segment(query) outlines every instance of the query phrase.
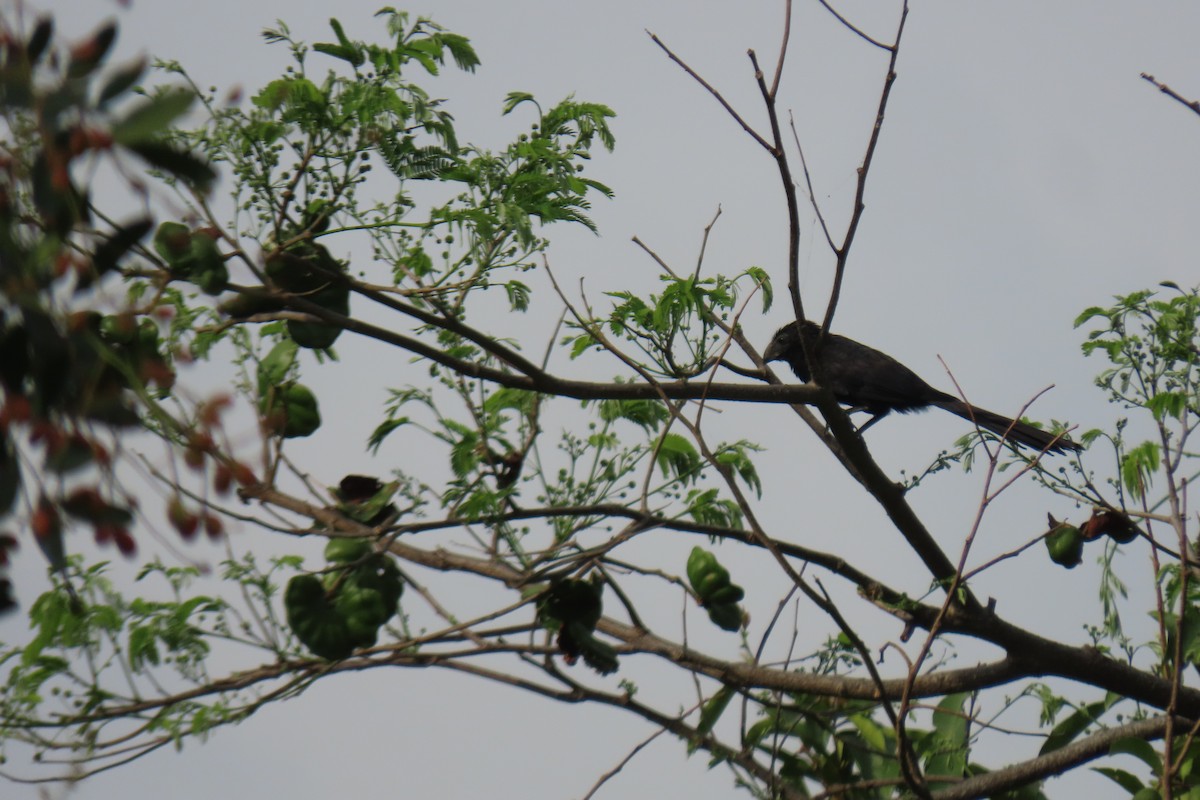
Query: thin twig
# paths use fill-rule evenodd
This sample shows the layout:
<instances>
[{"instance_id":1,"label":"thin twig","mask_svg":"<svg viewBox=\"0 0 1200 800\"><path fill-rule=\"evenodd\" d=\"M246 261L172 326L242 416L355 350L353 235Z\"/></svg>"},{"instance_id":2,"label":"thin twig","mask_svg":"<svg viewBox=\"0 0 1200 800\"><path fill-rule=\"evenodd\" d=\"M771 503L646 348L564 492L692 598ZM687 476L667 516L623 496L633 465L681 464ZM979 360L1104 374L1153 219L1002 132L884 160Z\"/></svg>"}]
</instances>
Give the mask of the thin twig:
<instances>
[{"instance_id":1,"label":"thin twig","mask_svg":"<svg viewBox=\"0 0 1200 800\"><path fill-rule=\"evenodd\" d=\"M765 149L772 151L771 145L748 124L733 108L721 94L673 52L652 32L648 30L646 32L654 43L664 51L670 59L680 66L684 71L710 93L746 132Z\"/></svg>"},{"instance_id":2,"label":"thin twig","mask_svg":"<svg viewBox=\"0 0 1200 800\"><path fill-rule=\"evenodd\" d=\"M833 283L823 325L824 330L829 331L839 299L848 256L865 209L864 199L867 180L881 132L888 101L897 76L896 65L909 8L908 0L904 0L893 46L888 48L890 55L887 74L877 109L875 120L862 165L859 169L853 211L842 245L836 250L837 261Z\"/></svg>"},{"instance_id":3,"label":"thin twig","mask_svg":"<svg viewBox=\"0 0 1200 800\"><path fill-rule=\"evenodd\" d=\"M747 54L754 69L755 79L760 89L771 127L773 144L769 151L776 162L788 212L788 250L787 263L788 287L796 320L806 319L799 287L799 264L800 242L799 204L796 194L796 188L784 146L778 117L776 101L764 80L764 75L753 50L749 50Z\"/></svg>"},{"instance_id":4,"label":"thin twig","mask_svg":"<svg viewBox=\"0 0 1200 800\"><path fill-rule=\"evenodd\" d=\"M881 42L873 38L851 23L841 14L830 6L827 0L817 0L821 5L844 26L868 43L886 51L894 51L899 44L889 45Z\"/></svg>"},{"instance_id":5,"label":"thin twig","mask_svg":"<svg viewBox=\"0 0 1200 800\"><path fill-rule=\"evenodd\" d=\"M804 175L810 203L815 213L830 250L836 253L838 249L834 242L826 220L817 201L804 151L799 138L795 123L794 115L789 112L789 122L793 135L793 139L801 161L803 175Z\"/></svg>"},{"instance_id":6,"label":"thin twig","mask_svg":"<svg viewBox=\"0 0 1200 800\"><path fill-rule=\"evenodd\" d=\"M793 13L792 0L786 0L785 11L784 28L774 76L771 85L769 93L772 99L776 98L781 79L790 37L792 19Z\"/></svg>"},{"instance_id":7,"label":"thin twig","mask_svg":"<svg viewBox=\"0 0 1200 800\"><path fill-rule=\"evenodd\" d=\"M616 765L601 776L580 800L591 800L604 784L619 773L637 755L647 746L660 736L667 732L665 728L661 728L639 743Z\"/></svg>"},{"instance_id":8,"label":"thin twig","mask_svg":"<svg viewBox=\"0 0 1200 800\"><path fill-rule=\"evenodd\" d=\"M694 273L694 279L698 279L701 271L709 237L711 232L722 212L721 206L719 204L717 210L712 219L705 227L703 232L701 244Z\"/></svg>"},{"instance_id":9,"label":"thin twig","mask_svg":"<svg viewBox=\"0 0 1200 800\"><path fill-rule=\"evenodd\" d=\"M1189 100L1181 95L1164 83L1158 81L1153 75L1146 73L1141 73L1140 77L1154 85L1163 93L1182 104L1200 116L1200 101Z\"/></svg>"}]
</instances>

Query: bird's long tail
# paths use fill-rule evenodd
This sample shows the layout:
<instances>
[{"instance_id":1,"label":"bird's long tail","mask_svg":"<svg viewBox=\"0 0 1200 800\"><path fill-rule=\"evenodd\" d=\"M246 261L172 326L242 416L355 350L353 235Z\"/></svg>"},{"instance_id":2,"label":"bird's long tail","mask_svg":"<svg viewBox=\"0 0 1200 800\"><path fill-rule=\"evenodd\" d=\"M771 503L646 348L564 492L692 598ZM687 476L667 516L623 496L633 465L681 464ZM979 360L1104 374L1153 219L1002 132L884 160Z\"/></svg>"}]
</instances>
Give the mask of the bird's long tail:
<instances>
[{"instance_id":1,"label":"bird's long tail","mask_svg":"<svg viewBox=\"0 0 1200 800\"><path fill-rule=\"evenodd\" d=\"M938 402L938 406L965 419L972 421L979 426L1013 442L1041 451L1056 453L1082 450L1081 446L1063 435L1056 435L1023 422L1011 419L979 407L955 399L950 401Z\"/></svg>"}]
</instances>

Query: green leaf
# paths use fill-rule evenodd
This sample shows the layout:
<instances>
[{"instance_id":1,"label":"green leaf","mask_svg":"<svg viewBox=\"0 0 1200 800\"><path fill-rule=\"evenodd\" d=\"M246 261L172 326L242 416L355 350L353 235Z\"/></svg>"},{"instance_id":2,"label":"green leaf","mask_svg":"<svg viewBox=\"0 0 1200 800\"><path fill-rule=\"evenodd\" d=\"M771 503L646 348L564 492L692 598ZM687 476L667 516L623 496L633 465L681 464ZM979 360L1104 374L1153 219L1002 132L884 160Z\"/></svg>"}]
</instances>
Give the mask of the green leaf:
<instances>
[{"instance_id":1,"label":"green leaf","mask_svg":"<svg viewBox=\"0 0 1200 800\"><path fill-rule=\"evenodd\" d=\"M327 43L314 43L312 46L313 50L345 61L356 67L362 65L364 58L362 53L354 49Z\"/></svg>"},{"instance_id":2,"label":"green leaf","mask_svg":"<svg viewBox=\"0 0 1200 800\"><path fill-rule=\"evenodd\" d=\"M1108 310L1097 306L1093 306L1086 309L1077 316L1073 323L1073 327L1077 328L1097 317L1108 317Z\"/></svg>"},{"instance_id":3,"label":"green leaf","mask_svg":"<svg viewBox=\"0 0 1200 800\"><path fill-rule=\"evenodd\" d=\"M468 72L474 72L476 67L481 63L478 56L466 37L456 34L445 32L438 34L439 41L450 54L456 65L461 69Z\"/></svg>"},{"instance_id":4,"label":"green leaf","mask_svg":"<svg viewBox=\"0 0 1200 800\"><path fill-rule=\"evenodd\" d=\"M1131 773L1117 768L1099 767L1091 770L1107 777L1115 782L1131 795L1135 795L1145 787L1141 780Z\"/></svg>"},{"instance_id":5,"label":"green leaf","mask_svg":"<svg viewBox=\"0 0 1200 800\"><path fill-rule=\"evenodd\" d=\"M569 357L573 360L579 357L584 351L597 344L596 339L589 334L585 333L577 336L572 340L568 340L572 343Z\"/></svg>"},{"instance_id":6,"label":"green leaf","mask_svg":"<svg viewBox=\"0 0 1200 800\"><path fill-rule=\"evenodd\" d=\"M186 113L195 100L195 95L192 91L184 89L170 89L149 98L132 109L125 117L114 124L112 130L113 140L119 144L128 145L147 142L166 130L169 125L179 117Z\"/></svg>"},{"instance_id":7,"label":"green leaf","mask_svg":"<svg viewBox=\"0 0 1200 800\"><path fill-rule=\"evenodd\" d=\"M1067 745L1085 731L1101 717L1116 700L1112 697L1082 707L1054 727L1039 751L1039 755L1046 755Z\"/></svg>"},{"instance_id":8,"label":"green leaf","mask_svg":"<svg viewBox=\"0 0 1200 800\"><path fill-rule=\"evenodd\" d=\"M536 103L533 95L527 92L510 92L506 97L502 109L502 114L506 115L512 112L518 106L524 103L529 102Z\"/></svg>"},{"instance_id":9,"label":"green leaf","mask_svg":"<svg viewBox=\"0 0 1200 800\"><path fill-rule=\"evenodd\" d=\"M1151 481L1151 477L1158 469L1160 465L1160 453L1159 446L1150 440L1126 452L1121 464L1121 472L1122 480L1128 491L1138 496L1142 495L1147 491Z\"/></svg>"},{"instance_id":10,"label":"green leaf","mask_svg":"<svg viewBox=\"0 0 1200 800\"><path fill-rule=\"evenodd\" d=\"M1166 419L1178 419L1187 408L1188 396L1185 392L1161 392L1150 397L1147 402L1147 409L1151 411L1157 421L1162 421Z\"/></svg>"},{"instance_id":11,"label":"green leaf","mask_svg":"<svg viewBox=\"0 0 1200 800\"><path fill-rule=\"evenodd\" d=\"M283 107L303 107L307 105L321 105L326 97L317 86L306 78L282 78L271 82L252 98L251 102L257 107L270 111L276 111Z\"/></svg>"},{"instance_id":12,"label":"green leaf","mask_svg":"<svg viewBox=\"0 0 1200 800\"><path fill-rule=\"evenodd\" d=\"M1131 737L1119 740L1112 745L1109 750L1110 755L1128 754L1137 758L1147 765L1155 776L1162 776L1162 765L1161 756L1150 743L1142 739Z\"/></svg>"},{"instance_id":13,"label":"green leaf","mask_svg":"<svg viewBox=\"0 0 1200 800\"><path fill-rule=\"evenodd\" d=\"M715 460L720 464L733 470L744 483L761 497L762 485L756 469L746 451L750 449L758 450L758 447L747 442L739 442L731 445L722 445L715 455Z\"/></svg>"},{"instance_id":14,"label":"green leaf","mask_svg":"<svg viewBox=\"0 0 1200 800\"><path fill-rule=\"evenodd\" d=\"M329 539L324 549L324 557L328 562L345 564L354 563L364 559L373 552L372 540L365 538L338 537Z\"/></svg>"},{"instance_id":15,"label":"green leaf","mask_svg":"<svg viewBox=\"0 0 1200 800\"><path fill-rule=\"evenodd\" d=\"M523 312L528 310L529 306L531 291L527 285L519 281L513 280L505 283L504 286L510 306L513 311Z\"/></svg>"},{"instance_id":16,"label":"green leaf","mask_svg":"<svg viewBox=\"0 0 1200 800\"><path fill-rule=\"evenodd\" d=\"M269 353L258 365L258 387L260 395L265 395L270 388L284 384L288 378L296 359L298 346L289 339L283 339L278 342Z\"/></svg>"},{"instance_id":17,"label":"green leaf","mask_svg":"<svg viewBox=\"0 0 1200 800\"><path fill-rule=\"evenodd\" d=\"M930 775L961 776L965 774L969 752L969 721L963 710L966 702L970 695L966 692L949 695L942 700L933 714L934 734L924 741L922 748L926 757L926 770Z\"/></svg>"},{"instance_id":18,"label":"green leaf","mask_svg":"<svg viewBox=\"0 0 1200 800\"><path fill-rule=\"evenodd\" d=\"M344 502L338 506L341 510L356 521L372 526L380 524L382 519L395 512L395 507L391 505L391 501L399 489L400 485L396 480L380 487L378 491L368 498L351 502Z\"/></svg>"},{"instance_id":19,"label":"green leaf","mask_svg":"<svg viewBox=\"0 0 1200 800\"><path fill-rule=\"evenodd\" d=\"M707 736L711 731L728 706L730 702L737 694L730 686L724 686L705 702L701 709L700 719L695 730L701 736ZM688 754L694 753L698 748L700 743L691 741L688 745Z\"/></svg>"},{"instance_id":20,"label":"green leaf","mask_svg":"<svg viewBox=\"0 0 1200 800\"><path fill-rule=\"evenodd\" d=\"M147 665L158 666L161 661L157 645L157 637L155 629L149 626L136 626L131 628L129 634L128 651L130 663L135 672L143 668Z\"/></svg>"},{"instance_id":21,"label":"green leaf","mask_svg":"<svg viewBox=\"0 0 1200 800\"><path fill-rule=\"evenodd\" d=\"M890 752L892 748L890 743L893 738L891 729L883 727L866 715L860 714L854 714L849 717L849 721L856 727L866 743L874 750L878 752Z\"/></svg>"},{"instance_id":22,"label":"green leaf","mask_svg":"<svg viewBox=\"0 0 1200 800\"><path fill-rule=\"evenodd\" d=\"M365 56L361 46L350 40L346 36L340 23L336 18L332 18L328 21L338 40L338 44L317 43L312 46L314 50L346 61L357 68L365 62Z\"/></svg>"},{"instance_id":23,"label":"green leaf","mask_svg":"<svg viewBox=\"0 0 1200 800\"><path fill-rule=\"evenodd\" d=\"M773 303L774 295L773 287L768 274L765 270L760 267L751 267L746 270L745 274L751 278L760 288L762 295L762 311L764 314L769 311Z\"/></svg>"},{"instance_id":24,"label":"green leaf","mask_svg":"<svg viewBox=\"0 0 1200 800\"><path fill-rule=\"evenodd\" d=\"M658 449L657 460L664 476L674 476L685 481L692 480L698 477L701 463L700 457L692 443L686 437L672 433L666 433L661 438Z\"/></svg>"},{"instance_id":25,"label":"green leaf","mask_svg":"<svg viewBox=\"0 0 1200 800\"><path fill-rule=\"evenodd\" d=\"M368 440L368 444L369 450L373 453L377 453L384 440L395 430L411 422L410 418L406 417L400 417L387 420L382 423L373 431Z\"/></svg>"},{"instance_id":26,"label":"green leaf","mask_svg":"<svg viewBox=\"0 0 1200 800\"><path fill-rule=\"evenodd\" d=\"M498 413L506 409L516 410L525 413L531 412L535 405L537 397L536 393L524 390L507 387L502 387L491 394L484 400L483 409L489 415Z\"/></svg>"},{"instance_id":27,"label":"green leaf","mask_svg":"<svg viewBox=\"0 0 1200 800\"><path fill-rule=\"evenodd\" d=\"M598 403L599 416L603 421L610 422L620 419L628 421L642 428L648 432L656 431L671 415L664 404L657 400L603 400Z\"/></svg>"},{"instance_id":28,"label":"green leaf","mask_svg":"<svg viewBox=\"0 0 1200 800\"><path fill-rule=\"evenodd\" d=\"M479 437L477 432L451 420L446 420L445 424L448 429L458 434L452 441L450 461L452 470L457 477L464 478L480 464Z\"/></svg>"},{"instance_id":29,"label":"green leaf","mask_svg":"<svg viewBox=\"0 0 1200 800\"><path fill-rule=\"evenodd\" d=\"M337 38L339 43L344 47L352 47L353 43L348 39L339 20L335 18L330 18L329 23Z\"/></svg>"}]
</instances>

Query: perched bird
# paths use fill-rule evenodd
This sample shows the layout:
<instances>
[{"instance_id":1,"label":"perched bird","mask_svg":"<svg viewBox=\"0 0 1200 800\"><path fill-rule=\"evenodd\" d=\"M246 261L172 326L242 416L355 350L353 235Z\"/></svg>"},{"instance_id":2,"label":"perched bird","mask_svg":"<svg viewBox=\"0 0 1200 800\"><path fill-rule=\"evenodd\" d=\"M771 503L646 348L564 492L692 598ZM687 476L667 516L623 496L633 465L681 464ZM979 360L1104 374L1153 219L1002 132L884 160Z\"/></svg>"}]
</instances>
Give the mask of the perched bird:
<instances>
[{"instance_id":1,"label":"perched bird","mask_svg":"<svg viewBox=\"0 0 1200 800\"><path fill-rule=\"evenodd\" d=\"M1080 445L1063 436L1059 437L1033 426L972 405L932 387L909 369L888 355L851 339L834 334L826 335L816 350L822 329L816 322L791 322L778 330L763 353L764 362L786 361L800 381L811 381L812 372L806 359L802 339L815 351L827 387L839 402L870 413L873 417L860 428L860 432L890 412L912 413L936 406L968 420L1010 441L1036 449L1057 453L1081 450Z\"/></svg>"}]
</instances>

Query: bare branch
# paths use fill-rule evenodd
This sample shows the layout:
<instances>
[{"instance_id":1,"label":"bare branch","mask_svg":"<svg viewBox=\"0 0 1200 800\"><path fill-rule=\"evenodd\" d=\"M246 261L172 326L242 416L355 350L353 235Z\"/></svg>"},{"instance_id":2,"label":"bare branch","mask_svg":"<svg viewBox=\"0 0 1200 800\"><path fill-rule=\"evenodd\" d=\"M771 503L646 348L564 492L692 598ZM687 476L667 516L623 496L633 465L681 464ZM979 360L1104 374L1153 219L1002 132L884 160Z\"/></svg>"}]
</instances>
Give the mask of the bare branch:
<instances>
[{"instance_id":1,"label":"bare branch","mask_svg":"<svg viewBox=\"0 0 1200 800\"><path fill-rule=\"evenodd\" d=\"M1164 83L1158 81L1153 75L1146 73L1141 73L1140 77L1154 85L1163 93L1182 104L1200 116L1200 101L1193 100L1189 100L1181 95Z\"/></svg>"},{"instance_id":2,"label":"bare branch","mask_svg":"<svg viewBox=\"0 0 1200 800\"><path fill-rule=\"evenodd\" d=\"M864 201L867 179L882 129L886 108L897 76L896 64L908 12L908 0L904 0L894 42L888 49L890 53L888 69L863 162L859 169L853 210L846 234L840 247L835 250L837 261L833 284L823 323L824 330L831 330L835 310L840 298L840 293L849 254L865 209Z\"/></svg>"},{"instance_id":3,"label":"bare branch","mask_svg":"<svg viewBox=\"0 0 1200 800\"><path fill-rule=\"evenodd\" d=\"M896 45L889 45L881 42L871 37L850 22L841 14L837 11L825 0L817 0L831 15L852 32L870 44L884 50L891 51L895 49Z\"/></svg>"},{"instance_id":4,"label":"bare branch","mask_svg":"<svg viewBox=\"0 0 1200 800\"><path fill-rule=\"evenodd\" d=\"M685 72L710 93L740 126L757 142L765 149L772 150L771 145L752 128L733 108L720 93L666 46L653 32L647 30L646 32L654 43L664 51L670 59L680 66Z\"/></svg>"},{"instance_id":5,"label":"bare branch","mask_svg":"<svg viewBox=\"0 0 1200 800\"><path fill-rule=\"evenodd\" d=\"M775 73L771 83L769 94L772 99L776 98L781 80L790 37L793 9L792 0L785 0L784 25L779 54L777 61Z\"/></svg>"}]
</instances>

